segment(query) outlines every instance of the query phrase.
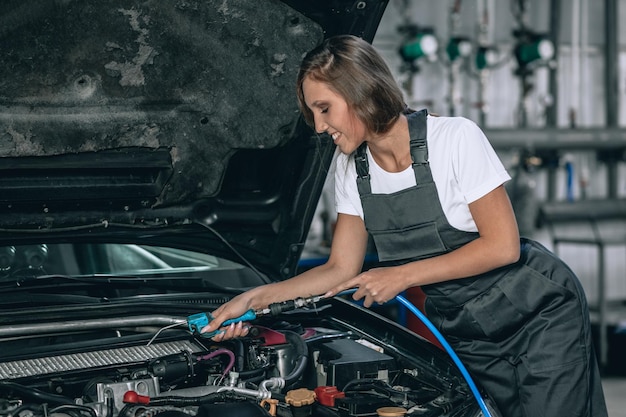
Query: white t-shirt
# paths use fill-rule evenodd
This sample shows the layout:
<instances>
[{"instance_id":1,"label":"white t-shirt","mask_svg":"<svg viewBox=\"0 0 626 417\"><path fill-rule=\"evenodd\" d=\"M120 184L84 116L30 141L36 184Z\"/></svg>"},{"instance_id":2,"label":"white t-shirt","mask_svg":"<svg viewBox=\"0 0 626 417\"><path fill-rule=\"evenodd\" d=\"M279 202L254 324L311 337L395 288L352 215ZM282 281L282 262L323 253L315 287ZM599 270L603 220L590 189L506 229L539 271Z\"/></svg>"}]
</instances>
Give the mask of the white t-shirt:
<instances>
[{"instance_id":1,"label":"white t-shirt","mask_svg":"<svg viewBox=\"0 0 626 417\"><path fill-rule=\"evenodd\" d=\"M449 223L459 230L476 232L477 228L467 205L477 200L507 181L511 178L481 129L471 120L460 117L438 117L428 115L427 120L427 135L428 157L432 174L444 212ZM335 176L335 204L338 213L357 215L363 218L363 211L356 183L356 174L354 158L339 153L337 157ZM367 149L372 194L389 194L416 185L414 173L412 166L401 172L393 173L385 171L376 163Z\"/></svg>"}]
</instances>

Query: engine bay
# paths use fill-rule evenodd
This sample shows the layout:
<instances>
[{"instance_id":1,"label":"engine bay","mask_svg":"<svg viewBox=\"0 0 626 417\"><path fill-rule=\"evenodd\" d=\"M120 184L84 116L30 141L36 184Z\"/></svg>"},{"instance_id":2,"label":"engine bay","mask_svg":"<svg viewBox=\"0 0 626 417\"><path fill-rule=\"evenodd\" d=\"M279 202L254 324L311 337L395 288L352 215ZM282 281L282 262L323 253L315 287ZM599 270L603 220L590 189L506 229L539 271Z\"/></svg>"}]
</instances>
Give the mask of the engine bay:
<instances>
[{"instance_id":1,"label":"engine bay","mask_svg":"<svg viewBox=\"0 0 626 417\"><path fill-rule=\"evenodd\" d=\"M26 326L3 326L0 330L0 344L3 350L0 365L0 416L21 417L145 417L298 416L377 416L377 409L405 413L388 415L443 416L463 403L473 404L466 388L452 367L441 367L441 358L422 354L417 362L386 341L375 339L346 322L321 318L319 312L298 314L255 321L247 337L217 343L178 325L179 316L162 316L101 319L88 325L79 320L51 323L31 329Z\"/></svg>"}]
</instances>

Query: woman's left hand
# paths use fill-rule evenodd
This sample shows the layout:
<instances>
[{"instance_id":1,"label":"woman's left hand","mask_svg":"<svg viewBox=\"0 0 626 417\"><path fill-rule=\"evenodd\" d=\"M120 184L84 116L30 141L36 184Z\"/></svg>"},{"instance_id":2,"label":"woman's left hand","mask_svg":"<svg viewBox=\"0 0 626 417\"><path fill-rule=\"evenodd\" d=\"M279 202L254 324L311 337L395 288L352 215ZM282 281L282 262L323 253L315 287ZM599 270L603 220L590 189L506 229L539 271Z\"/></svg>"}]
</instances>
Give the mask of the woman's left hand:
<instances>
[{"instance_id":1,"label":"woman's left hand","mask_svg":"<svg viewBox=\"0 0 626 417\"><path fill-rule=\"evenodd\" d=\"M349 289L357 289L351 297L355 300L364 299L363 304L367 309L374 303L383 304L392 299L397 295L406 289L401 279L398 278L394 267L382 267L368 270L341 284L328 291L324 296L331 297Z\"/></svg>"}]
</instances>

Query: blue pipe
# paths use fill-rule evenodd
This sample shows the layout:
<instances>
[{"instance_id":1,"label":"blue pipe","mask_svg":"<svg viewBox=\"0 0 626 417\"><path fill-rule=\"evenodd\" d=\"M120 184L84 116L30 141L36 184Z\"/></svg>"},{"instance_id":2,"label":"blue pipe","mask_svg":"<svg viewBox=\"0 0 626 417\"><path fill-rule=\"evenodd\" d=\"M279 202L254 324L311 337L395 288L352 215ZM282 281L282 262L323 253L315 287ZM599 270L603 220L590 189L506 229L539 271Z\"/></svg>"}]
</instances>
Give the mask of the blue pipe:
<instances>
[{"instance_id":1,"label":"blue pipe","mask_svg":"<svg viewBox=\"0 0 626 417\"><path fill-rule=\"evenodd\" d=\"M572 161L568 161L565 163L566 177L566 195L567 201L571 202L574 201L574 167Z\"/></svg>"},{"instance_id":2,"label":"blue pipe","mask_svg":"<svg viewBox=\"0 0 626 417\"><path fill-rule=\"evenodd\" d=\"M480 407L484 417L492 417L476 385L458 356L453 349L438 330L426 316L414 305L401 295L396 295L395 299L413 313L416 317L422 321L437 339L458 367L465 379ZM344 291L336 295L345 295L354 293L356 289L354 289Z\"/></svg>"}]
</instances>

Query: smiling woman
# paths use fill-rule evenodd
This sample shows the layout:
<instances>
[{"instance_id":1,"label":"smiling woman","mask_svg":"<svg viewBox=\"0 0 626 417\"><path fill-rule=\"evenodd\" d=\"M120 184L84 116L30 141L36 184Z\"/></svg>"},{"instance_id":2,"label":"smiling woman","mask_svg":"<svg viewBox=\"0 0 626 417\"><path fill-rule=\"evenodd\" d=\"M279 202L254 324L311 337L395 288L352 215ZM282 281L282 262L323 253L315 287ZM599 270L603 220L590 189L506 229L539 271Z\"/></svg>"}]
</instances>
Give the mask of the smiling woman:
<instances>
[{"instance_id":1,"label":"smiling woman","mask_svg":"<svg viewBox=\"0 0 626 417\"><path fill-rule=\"evenodd\" d=\"M328 87L326 83L308 78L302 83L302 89L311 102L307 107L314 110L311 111L314 122L315 130L319 133L328 133L337 147L344 153L350 153L354 151L359 143L359 139L365 134L365 127L361 121L354 116L347 104L341 96Z\"/></svg>"},{"instance_id":2,"label":"smiling woman","mask_svg":"<svg viewBox=\"0 0 626 417\"><path fill-rule=\"evenodd\" d=\"M338 111L351 111L356 120L361 122L367 131L376 134L386 133L390 130L406 107L402 93L386 63L374 49L362 49L357 41L352 42L348 39L345 43L328 43L322 48L318 48L316 53L311 53L301 64L296 84L298 103L305 120L320 133L326 131L329 127L317 123L320 114L328 113L330 104L327 100L346 107ZM336 114L335 120L342 119ZM345 118L346 114L340 115Z\"/></svg>"},{"instance_id":3,"label":"smiling woman","mask_svg":"<svg viewBox=\"0 0 626 417\"><path fill-rule=\"evenodd\" d=\"M418 286L427 296L424 310L505 415L513 417L536 415L560 417L564 412L575 415L606 416L606 411L597 363L593 349L588 309L583 288L569 267L539 243L519 236L516 219L504 185L511 178L479 126L463 117L440 117L409 109L386 64L371 44L353 35L332 36L304 57L297 81L297 97L306 121L319 133L328 133L338 148L335 175L335 200L338 213L329 260L286 281L252 289L219 307L206 330L212 333L225 321L247 310L291 298L323 293L326 298L353 288L353 298L367 307L385 303L402 292ZM362 272L369 237L374 241L379 265ZM240 324L224 327L214 340L245 336L248 330ZM555 389L569 395L551 395Z\"/></svg>"}]
</instances>

